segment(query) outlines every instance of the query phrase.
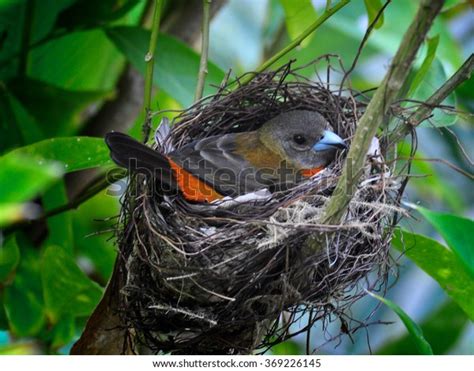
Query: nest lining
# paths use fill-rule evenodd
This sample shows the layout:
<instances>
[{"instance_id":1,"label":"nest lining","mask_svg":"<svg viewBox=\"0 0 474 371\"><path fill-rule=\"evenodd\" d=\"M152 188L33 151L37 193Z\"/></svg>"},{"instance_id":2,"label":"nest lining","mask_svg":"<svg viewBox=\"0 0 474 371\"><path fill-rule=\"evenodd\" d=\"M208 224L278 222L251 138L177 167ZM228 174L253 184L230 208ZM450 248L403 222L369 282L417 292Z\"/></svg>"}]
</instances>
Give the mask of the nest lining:
<instances>
[{"instance_id":1,"label":"nest lining","mask_svg":"<svg viewBox=\"0 0 474 371\"><path fill-rule=\"evenodd\" d=\"M129 188L123 200L122 216L118 236L125 285L122 290L121 312L126 324L138 334L137 339L155 352L170 352L180 354L245 354L258 349L263 350L294 335L289 330L292 323L304 318L308 330L316 320L339 319L346 333L351 328L350 306L364 294L364 289L383 290L390 263L388 251L394 215L399 212L398 202L401 192L400 178L390 174L382 156L389 150L382 143L366 162L364 173L341 224L336 226L322 225L319 220L323 209L336 184L342 168L344 153L326 169L310 179L291 189L261 200L244 202L228 206L192 204L178 196L172 200L152 192L154 181L139 174L131 177ZM171 146L177 148L193 140L224 133L255 130L268 120L281 112L299 109L316 110L326 118L337 134L350 140L366 105L359 94L333 86L328 82L333 66L327 62L327 81L312 82L300 75L301 68L294 68L290 63L275 71L258 74L250 83L231 91L232 84L223 83L216 95L206 98L178 115L166 140L155 144L155 150L164 151ZM319 70L321 61L329 62L331 58L322 58L305 67Z\"/></svg>"}]
</instances>

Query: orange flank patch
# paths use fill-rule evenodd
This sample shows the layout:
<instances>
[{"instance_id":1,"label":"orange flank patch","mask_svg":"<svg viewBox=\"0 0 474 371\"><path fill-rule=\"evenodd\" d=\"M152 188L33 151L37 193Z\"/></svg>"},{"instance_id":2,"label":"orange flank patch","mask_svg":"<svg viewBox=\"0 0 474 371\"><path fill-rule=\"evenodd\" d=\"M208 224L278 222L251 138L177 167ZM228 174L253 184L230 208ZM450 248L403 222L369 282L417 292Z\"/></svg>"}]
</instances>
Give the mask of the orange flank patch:
<instances>
[{"instance_id":1,"label":"orange flank patch","mask_svg":"<svg viewBox=\"0 0 474 371\"><path fill-rule=\"evenodd\" d=\"M318 168L309 169L305 169L300 171L300 174L305 177L311 177L315 175L324 169L324 167L316 167Z\"/></svg>"},{"instance_id":2,"label":"orange flank patch","mask_svg":"<svg viewBox=\"0 0 474 371\"><path fill-rule=\"evenodd\" d=\"M175 176L179 188L187 200L199 202L211 202L223 198L223 196L217 192L210 186L181 167L172 160L168 158L168 160Z\"/></svg>"}]
</instances>

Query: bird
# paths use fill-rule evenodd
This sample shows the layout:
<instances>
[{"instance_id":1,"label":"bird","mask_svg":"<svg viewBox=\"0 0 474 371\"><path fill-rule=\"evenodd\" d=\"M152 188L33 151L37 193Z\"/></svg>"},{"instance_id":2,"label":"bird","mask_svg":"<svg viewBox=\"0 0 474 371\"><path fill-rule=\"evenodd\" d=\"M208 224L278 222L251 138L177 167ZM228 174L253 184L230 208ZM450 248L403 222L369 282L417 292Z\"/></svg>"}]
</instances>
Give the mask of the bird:
<instances>
[{"instance_id":1,"label":"bird","mask_svg":"<svg viewBox=\"0 0 474 371\"><path fill-rule=\"evenodd\" d=\"M166 154L157 151L123 133L113 132L106 134L105 141L110 150L111 159L118 165L127 168L133 172L144 172L154 177L160 185L160 191L164 194L176 194L180 192L186 200L195 203L211 203L227 197L235 197L267 188L271 193L288 189L320 172L336 159L337 150L347 149L346 141L329 129L330 125L319 112L307 110L294 110L280 113L255 130L211 136L196 140Z\"/></svg>"}]
</instances>

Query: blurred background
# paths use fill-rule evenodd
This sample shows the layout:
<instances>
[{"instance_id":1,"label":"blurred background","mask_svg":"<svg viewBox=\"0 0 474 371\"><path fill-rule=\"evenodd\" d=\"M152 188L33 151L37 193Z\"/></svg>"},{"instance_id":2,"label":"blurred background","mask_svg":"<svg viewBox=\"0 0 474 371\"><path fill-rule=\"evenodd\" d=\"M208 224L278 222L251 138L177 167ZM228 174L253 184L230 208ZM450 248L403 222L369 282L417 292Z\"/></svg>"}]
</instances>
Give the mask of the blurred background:
<instances>
[{"instance_id":1,"label":"blurred background","mask_svg":"<svg viewBox=\"0 0 474 371\"><path fill-rule=\"evenodd\" d=\"M53 1L0 0L0 156L12 150L56 137L101 136L111 130L125 131L139 139L144 116L142 108L144 56L147 49L153 2L144 0L128 1L57 0ZM111 231L119 210L119 199L102 191L74 209L15 231L14 243L9 228L16 220L7 215L9 209L0 206L0 242L0 354L67 353L80 334L112 271L116 250ZM251 0L214 1L211 20L208 83L218 84L229 69L234 77L255 69L292 40L324 12L326 1ZM418 157L431 160L414 162L413 173L420 176L411 180L404 199L428 208L473 219L473 181L444 162L471 173L474 150L473 113L474 107L474 82L472 78L456 90L446 103L471 114L436 113L433 125L418 128ZM465 313L432 278L407 258L401 257L399 269L387 296L420 325L436 354L474 354L474 326ZM165 1L161 29L163 33L158 42L153 110L181 109L192 103L199 61L201 1ZM425 99L438 88L474 51L474 12L470 1L448 1L428 36L437 42L434 53L426 44L419 52L416 65L419 71L428 54L432 56L430 68L412 94L415 99ZM323 332L320 325L311 331L311 342L319 354L416 354L416 349L399 318L388 307L382 306L372 315L379 302L368 296L352 307L352 317L392 323L375 325L328 343L328 334L338 334L340 325L337 321ZM324 54L337 54L346 68L350 66L369 23L371 5L376 8L381 2L353 0L322 25L303 43L277 62L275 67L295 58L297 65L303 65ZM363 90L375 87L381 80L418 6L418 1L396 0L388 6L380 23L368 40L351 78L353 89ZM50 210L78 196L100 170L90 169L62 175L38 190L21 212L35 214L39 204L43 210ZM402 222L406 229L444 242L430 224L414 211L413 217ZM277 346L271 351L276 354L305 354L306 337L300 336ZM0 186L16 176L0 166ZM53 247L67 249L67 255L58 262ZM90 159L86 152L73 154L79 159ZM155 127L164 115L158 114L152 120ZM315 78L315 70L304 71L309 78ZM216 88L207 85L205 94L212 93ZM68 295L76 295L68 305Z\"/></svg>"}]
</instances>

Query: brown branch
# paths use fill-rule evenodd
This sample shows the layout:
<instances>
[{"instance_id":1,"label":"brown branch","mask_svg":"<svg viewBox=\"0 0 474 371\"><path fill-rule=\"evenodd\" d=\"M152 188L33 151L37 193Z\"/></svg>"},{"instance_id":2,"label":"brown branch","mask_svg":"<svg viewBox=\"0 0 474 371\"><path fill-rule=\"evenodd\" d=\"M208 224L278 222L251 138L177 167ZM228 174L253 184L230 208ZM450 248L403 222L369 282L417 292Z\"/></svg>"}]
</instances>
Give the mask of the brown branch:
<instances>
[{"instance_id":1,"label":"brown branch","mask_svg":"<svg viewBox=\"0 0 474 371\"><path fill-rule=\"evenodd\" d=\"M381 126L390 107L397 97L400 90L404 84L414 60L417 52L432 24L436 16L443 6L444 0L422 0L414 19L405 34L386 75L373 97L359 123L352 142L345 164L344 168L335 190L324 211L322 221L327 224L338 224L355 191L356 185L361 175L368 149L377 129Z\"/></svg>"}]
</instances>

